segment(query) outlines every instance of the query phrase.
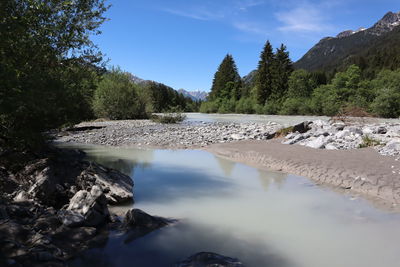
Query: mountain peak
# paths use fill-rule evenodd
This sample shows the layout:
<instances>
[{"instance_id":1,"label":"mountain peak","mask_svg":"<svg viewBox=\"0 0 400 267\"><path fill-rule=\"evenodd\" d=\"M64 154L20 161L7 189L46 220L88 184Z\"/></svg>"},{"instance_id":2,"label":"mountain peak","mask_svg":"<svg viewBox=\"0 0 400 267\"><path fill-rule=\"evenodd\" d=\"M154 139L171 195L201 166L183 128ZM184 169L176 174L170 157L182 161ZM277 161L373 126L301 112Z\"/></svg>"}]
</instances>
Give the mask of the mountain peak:
<instances>
[{"instance_id":1,"label":"mountain peak","mask_svg":"<svg viewBox=\"0 0 400 267\"><path fill-rule=\"evenodd\" d=\"M392 12L389 12L384 15L382 19L375 23L373 27L369 28L371 29L371 33L375 35L380 35L383 33L393 30L393 28L400 25L400 12L396 13Z\"/></svg>"}]
</instances>

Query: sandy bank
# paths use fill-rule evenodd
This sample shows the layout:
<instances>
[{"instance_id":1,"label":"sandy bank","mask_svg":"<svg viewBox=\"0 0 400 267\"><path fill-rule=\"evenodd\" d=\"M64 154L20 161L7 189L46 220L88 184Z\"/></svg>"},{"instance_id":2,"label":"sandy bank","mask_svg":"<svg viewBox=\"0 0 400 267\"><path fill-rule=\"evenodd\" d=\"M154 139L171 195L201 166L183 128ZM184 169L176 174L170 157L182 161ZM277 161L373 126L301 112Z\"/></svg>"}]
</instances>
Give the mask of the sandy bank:
<instances>
[{"instance_id":1,"label":"sandy bank","mask_svg":"<svg viewBox=\"0 0 400 267\"><path fill-rule=\"evenodd\" d=\"M281 144L282 139L275 139L267 141L243 141L234 143L218 144L209 145L205 150L224 158L247 164L252 166L259 167L271 170L281 171L310 178L318 183L331 185L351 191L376 200L382 204L394 206L400 203L400 162L393 157L380 155L375 149L368 148L352 150L329 150L315 149L298 145L287 145Z\"/></svg>"}]
</instances>

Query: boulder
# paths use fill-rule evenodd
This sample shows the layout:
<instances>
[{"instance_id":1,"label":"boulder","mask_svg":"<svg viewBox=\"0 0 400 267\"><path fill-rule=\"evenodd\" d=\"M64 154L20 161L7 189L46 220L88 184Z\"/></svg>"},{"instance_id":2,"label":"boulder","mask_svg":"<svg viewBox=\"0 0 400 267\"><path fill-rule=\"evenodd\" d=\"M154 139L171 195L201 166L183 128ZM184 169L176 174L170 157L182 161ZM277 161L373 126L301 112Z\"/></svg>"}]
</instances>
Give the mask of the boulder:
<instances>
[{"instance_id":1,"label":"boulder","mask_svg":"<svg viewBox=\"0 0 400 267\"><path fill-rule=\"evenodd\" d=\"M109 212L107 206L107 201L100 187L96 185L94 185L89 192L85 190L81 190L76 193L71 199L69 204L66 210L59 210L59 217L64 225L72 227L81 226L83 225L88 226L96 226L105 223L109 218Z\"/></svg>"},{"instance_id":2,"label":"boulder","mask_svg":"<svg viewBox=\"0 0 400 267\"><path fill-rule=\"evenodd\" d=\"M168 221L165 219L160 217L152 216L139 209L132 209L128 211L127 212L124 219L123 224L125 228L135 228L137 227L146 229L151 231L165 226L168 225Z\"/></svg>"},{"instance_id":3,"label":"boulder","mask_svg":"<svg viewBox=\"0 0 400 267\"><path fill-rule=\"evenodd\" d=\"M119 204L130 201L133 201L133 180L128 176L120 172L110 169L104 167L94 163L91 163L89 167L82 171L77 180L77 184L83 189L90 190L91 187L95 185L99 186L102 190L109 204Z\"/></svg>"},{"instance_id":4,"label":"boulder","mask_svg":"<svg viewBox=\"0 0 400 267\"><path fill-rule=\"evenodd\" d=\"M187 259L180 262L175 265L177 267L233 267L244 267L243 263L242 263L237 259L224 256L215 253L209 252L200 252L187 258Z\"/></svg>"},{"instance_id":5,"label":"boulder","mask_svg":"<svg viewBox=\"0 0 400 267\"><path fill-rule=\"evenodd\" d=\"M303 122L298 124L294 126L293 127L293 132L305 133L306 132L310 130L311 129L310 124L311 126L312 122L306 121Z\"/></svg>"},{"instance_id":6,"label":"boulder","mask_svg":"<svg viewBox=\"0 0 400 267\"><path fill-rule=\"evenodd\" d=\"M312 140L305 143L305 146L312 147L310 148L320 149L324 148L327 142L325 137L322 135Z\"/></svg>"}]
</instances>

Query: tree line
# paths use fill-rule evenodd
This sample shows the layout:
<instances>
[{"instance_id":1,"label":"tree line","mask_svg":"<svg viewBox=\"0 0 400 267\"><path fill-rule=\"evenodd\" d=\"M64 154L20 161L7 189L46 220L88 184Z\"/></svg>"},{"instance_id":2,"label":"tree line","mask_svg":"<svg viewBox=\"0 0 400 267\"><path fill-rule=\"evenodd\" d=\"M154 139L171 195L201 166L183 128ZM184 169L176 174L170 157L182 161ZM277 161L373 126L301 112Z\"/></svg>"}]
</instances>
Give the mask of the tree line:
<instances>
[{"instance_id":1,"label":"tree line","mask_svg":"<svg viewBox=\"0 0 400 267\"><path fill-rule=\"evenodd\" d=\"M232 55L227 54L215 73L210 94L207 100L201 104L200 111L207 113L248 113L294 115L323 115L332 116L348 110L363 110L364 114L368 114L384 117L400 117L400 69L396 70L382 68L374 70L375 75L371 75L371 71L355 64L351 65L342 72L328 73L321 71L311 72L301 69L294 70L293 65L286 48L283 44L274 51L268 40L261 52L257 70L249 77L241 78Z\"/></svg>"}]
</instances>

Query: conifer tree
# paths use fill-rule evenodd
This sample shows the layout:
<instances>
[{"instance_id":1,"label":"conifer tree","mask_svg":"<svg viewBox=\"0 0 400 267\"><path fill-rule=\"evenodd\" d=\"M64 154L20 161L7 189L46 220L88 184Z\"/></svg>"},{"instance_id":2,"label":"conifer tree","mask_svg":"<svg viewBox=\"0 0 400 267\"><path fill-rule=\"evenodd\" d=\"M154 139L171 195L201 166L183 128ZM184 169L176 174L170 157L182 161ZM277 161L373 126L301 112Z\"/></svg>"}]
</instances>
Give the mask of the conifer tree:
<instances>
[{"instance_id":1,"label":"conifer tree","mask_svg":"<svg viewBox=\"0 0 400 267\"><path fill-rule=\"evenodd\" d=\"M289 57L289 53L286 49L286 46L283 44L281 44L280 48L277 49L275 55L275 60L273 70L273 88L272 97L276 100L282 98L288 90L288 84L289 78L293 70L292 62Z\"/></svg>"},{"instance_id":2,"label":"conifer tree","mask_svg":"<svg viewBox=\"0 0 400 267\"><path fill-rule=\"evenodd\" d=\"M258 64L257 74L256 79L255 85L256 99L258 104L264 105L266 101L272 93L273 77L273 68L275 56L274 56L272 47L269 41L267 41L262 52L260 56L260 60Z\"/></svg>"},{"instance_id":3,"label":"conifer tree","mask_svg":"<svg viewBox=\"0 0 400 267\"><path fill-rule=\"evenodd\" d=\"M235 63L233 57L228 53L223 60L214 76L213 82L209 98L211 100L218 98L223 98L227 99L232 97L235 93L231 91L233 90L237 92L236 88L239 88L241 83L241 79L239 74ZM229 82L233 83L233 87L232 85L227 86ZM240 96L235 96L236 99Z\"/></svg>"}]
</instances>

